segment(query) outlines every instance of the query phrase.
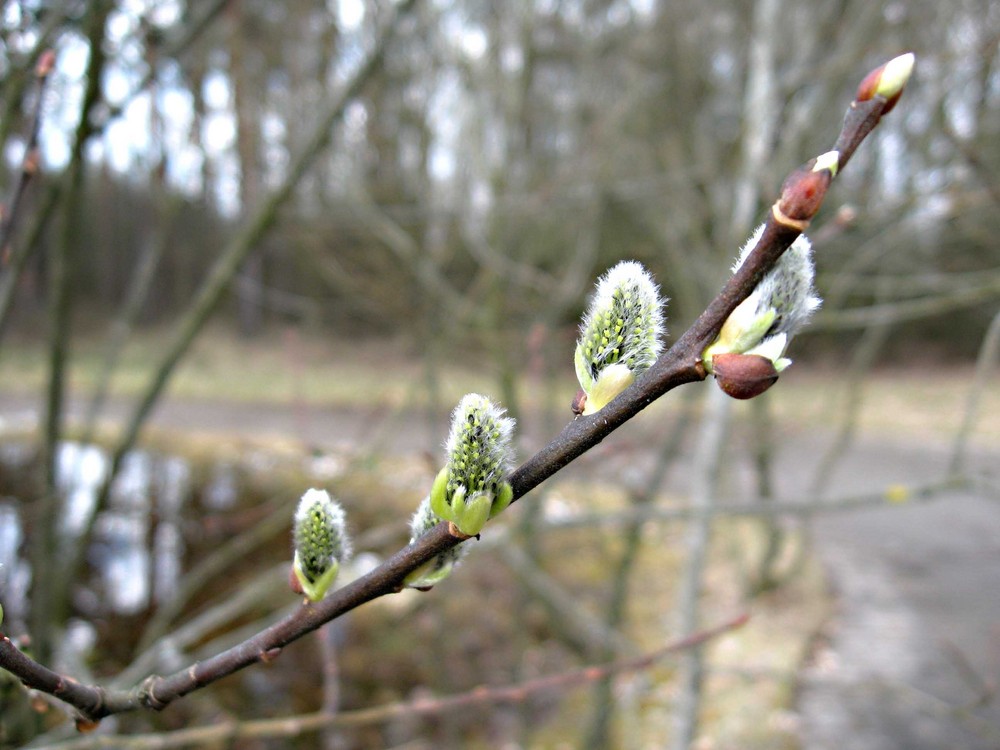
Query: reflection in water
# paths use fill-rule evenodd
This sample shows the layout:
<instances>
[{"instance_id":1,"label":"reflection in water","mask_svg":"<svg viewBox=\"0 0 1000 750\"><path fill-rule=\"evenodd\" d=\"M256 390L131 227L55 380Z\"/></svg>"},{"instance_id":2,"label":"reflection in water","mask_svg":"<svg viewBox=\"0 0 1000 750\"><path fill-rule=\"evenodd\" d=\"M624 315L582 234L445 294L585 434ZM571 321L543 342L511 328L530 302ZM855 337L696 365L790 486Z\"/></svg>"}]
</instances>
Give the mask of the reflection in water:
<instances>
[{"instance_id":1,"label":"reflection in water","mask_svg":"<svg viewBox=\"0 0 1000 750\"><path fill-rule=\"evenodd\" d=\"M11 621L26 611L27 592L30 582L30 567L18 557L18 552L23 539L23 531L21 521L16 504L12 502L0 501L0 595L5 606L5 619ZM7 627L11 629L9 621Z\"/></svg>"},{"instance_id":2,"label":"reflection in water","mask_svg":"<svg viewBox=\"0 0 1000 750\"><path fill-rule=\"evenodd\" d=\"M103 607L120 614L133 614L147 607L153 596L158 602L169 598L176 590L184 550L180 528L182 508L191 491L191 471L187 462L177 457L167 457L137 451L127 455L112 486L108 506L94 522L94 537L86 558L95 571L97 591L77 590L78 600L92 606L101 601ZM97 492L109 468L109 457L100 447L68 441L60 445L56 461L57 483L65 499L58 531L65 538L75 538L84 531L95 509ZM0 591L9 609L22 612L30 579L30 565L22 556L23 531L19 503L0 501ZM6 468L15 471L25 468L22 453L11 449L8 443L0 457Z\"/></svg>"}]
</instances>

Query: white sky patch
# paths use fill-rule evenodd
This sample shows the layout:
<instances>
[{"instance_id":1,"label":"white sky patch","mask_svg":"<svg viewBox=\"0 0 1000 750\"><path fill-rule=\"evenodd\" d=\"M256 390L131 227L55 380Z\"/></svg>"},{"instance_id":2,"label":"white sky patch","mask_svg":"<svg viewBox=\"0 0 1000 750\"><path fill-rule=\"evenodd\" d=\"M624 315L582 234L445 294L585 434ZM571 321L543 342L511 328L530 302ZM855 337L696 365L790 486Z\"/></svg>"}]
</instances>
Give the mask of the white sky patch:
<instances>
[{"instance_id":1,"label":"white sky patch","mask_svg":"<svg viewBox=\"0 0 1000 750\"><path fill-rule=\"evenodd\" d=\"M466 55L472 59L477 60L482 58L488 47L488 39L486 34L480 29L475 29L469 28L460 37L461 48Z\"/></svg>"},{"instance_id":2,"label":"white sky patch","mask_svg":"<svg viewBox=\"0 0 1000 750\"><path fill-rule=\"evenodd\" d=\"M655 7L655 0L631 0L630 4L635 12L640 15L647 17L652 15Z\"/></svg>"},{"instance_id":3,"label":"white sky patch","mask_svg":"<svg viewBox=\"0 0 1000 750\"><path fill-rule=\"evenodd\" d=\"M108 39L116 45L120 44L133 33L134 25L134 19L130 16L123 12L113 12L109 17L107 22L106 29Z\"/></svg>"},{"instance_id":4,"label":"white sky patch","mask_svg":"<svg viewBox=\"0 0 1000 750\"><path fill-rule=\"evenodd\" d=\"M203 124L202 141L209 154L218 154L227 150L235 144L236 126L234 115L230 112L216 112L208 115L204 118Z\"/></svg>"},{"instance_id":5,"label":"white sky patch","mask_svg":"<svg viewBox=\"0 0 1000 750\"><path fill-rule=\"evenodd\" d=\"M202 96L207 107L214 109L224 109L229 106L231 97L231 86L228 77L220 71L216 70L209 73L205 78L203 83Z\"/></svg>"},{"instance_id":6,"label":"white sky patch","mask_svg":"<svg viewBox=\"0 0 1000 750\"><path fill-rule=\"evenodd\" d=\"M150 13L150 20L155 24L164 27L168 27L178 22L180 18L182 8L179 2L167 0L167 1L156 2Z\"/></svg>"},{"instance_id":7,"label":"white sky patch","mask_svg":"<svg viewBox=\"0 0 1000 750\"><path fill-rule=\"evenodd\" d=\"M365 12L364 3L360 0L338 0L336 10L339 25L342 31L354 31L360 26L364 18Z\"/></svg>"},{"instance_id":8,"label":"white sky patch","mask_svg":"<svg viewBox=\"0 0 1000 750\"><path fill-rule=\"evenodd\" d=\"M109 102L114 105L120 105L131 93L133 88L128 76L124 74L120 68L113 67L109 67L103 79L103 89L106 97Z\"/></svg>"}]
</instances>

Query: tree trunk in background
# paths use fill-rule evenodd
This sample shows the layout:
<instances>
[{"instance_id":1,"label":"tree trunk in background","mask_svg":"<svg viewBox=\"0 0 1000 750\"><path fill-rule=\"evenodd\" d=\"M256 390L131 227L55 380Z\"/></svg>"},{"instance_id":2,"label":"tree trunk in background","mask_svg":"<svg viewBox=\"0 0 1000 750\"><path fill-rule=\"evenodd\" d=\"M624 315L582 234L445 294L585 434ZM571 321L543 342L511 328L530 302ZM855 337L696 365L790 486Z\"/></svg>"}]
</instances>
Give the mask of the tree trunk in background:
<instances>
[{"instance_id":1,"label":"tree trunk in background","mask_svg":"<svg viewBox=\"0 0 1000 750\"><path fill-rule=\"evenodd\" d=\"M240 176L238 200L240 216L247 216L258 204L260 200L262 171L265 166L260 157L260 112L254 108L254 103L260 101L259 94L255 95L255 88L265 85L252 74L258 65L252 54L263 54L254 50L253 28L248 21L245 0L239 0L230 6L230 70L236 119L236 140ZM236 280L235 289L237 297L239 329L246 336L254 336L261 331L264 317L263 296L265 253L264 248L256 248L244 263Z\"/></svg>"}]
</instances>

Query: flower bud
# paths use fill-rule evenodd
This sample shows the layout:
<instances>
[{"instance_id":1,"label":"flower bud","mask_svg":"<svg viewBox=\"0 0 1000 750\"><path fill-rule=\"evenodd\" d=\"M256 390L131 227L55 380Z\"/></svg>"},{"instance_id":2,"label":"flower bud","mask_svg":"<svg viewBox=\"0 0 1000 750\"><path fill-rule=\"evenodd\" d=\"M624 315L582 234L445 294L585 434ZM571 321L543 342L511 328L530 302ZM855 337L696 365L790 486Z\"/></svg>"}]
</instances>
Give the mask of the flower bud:
<instances>
[{"instance_id":1,"label":"flower bud","mask_svg":"<svg viewBox=\"0 0 1000 750\"><path fill-rule=\"evenodd\" d=\"M406 576L404 586L421 590L428 590L449 576L451 572L464 556L467 550L466 544L459 544L438 555ZM410 544L414 543L433 529L442 520L433 512L429 495L421 502L410 523L411 534Z\"/></svg>"},{"instance_id":2,"label":"flower bud","mask_svg":"<svg viewBox=\"0 0 1000 750\"><path fill-rule=\"evenodd\" d=\"M509 505L513 497L513 491L506 479L511 461L511 438L515 422L485 397L477 394L467 394L453 412L450 433L446 443L447 463L436 478L430 494L431 509L438 517L451 522L463 535L474 536L478 534L488 519L494 517Z\"/></svg>"},{"instance_id":3,"label":"flower bud","mask_svg":"<svg viewBox=\"0 0 1000 750\"><path fill-rule=\"evenodd\" d=\"M346 531L345 516L341 506L324 491L310 488L302 497L295 513L293 531L294 549L293 570L294 576L293 589L299 589L313 602L322 598L336 577L341 563L350 557L350 541Z\"/></svg>"},{"instance_id":4,"label":"flower bud","mask_svg":"<svg viewBox=\"0 0 1000 750\"><path fill-rule=\"evenodd\" d=\"M578 399L573 403L582 405L582 414L596 413L632 383L637 375L650 367L660 353L663 325L662 302L652 278L639 262L623 261L612 268L598 281L595 295L584 317L575 353L575 369L586 399Z\"/></svg>"},{"instance_id":5,"label":"flower bud","mask_svg":"<svg viewBox=\"0 0 1000 750\"><path fill-rule=\"evenodd\" d=\"M715 341L704 350L702 357L706 371L716 374L716 363L725 361L728 366L726 392L734 391L750 394L738 397L748 398L769 387L773 379L792 362L783 356L788 343L821 303L813 288L814 270L809 240L804 236L799 236L758 284L752 293L734 309L723 325ZM758 355L768 360L775 372L764 373L762 363L744 360L724 360L719 357L727 354ZM761 225L742 249L733 271L739 268L756 245L763 231ZM733 386L734 380L754 379L758 384L750 388ZM768 385L759 392L760 383L769 379ZM744 373L742 368L753 368L753 374Z\"/></svg>"}]
</instances>

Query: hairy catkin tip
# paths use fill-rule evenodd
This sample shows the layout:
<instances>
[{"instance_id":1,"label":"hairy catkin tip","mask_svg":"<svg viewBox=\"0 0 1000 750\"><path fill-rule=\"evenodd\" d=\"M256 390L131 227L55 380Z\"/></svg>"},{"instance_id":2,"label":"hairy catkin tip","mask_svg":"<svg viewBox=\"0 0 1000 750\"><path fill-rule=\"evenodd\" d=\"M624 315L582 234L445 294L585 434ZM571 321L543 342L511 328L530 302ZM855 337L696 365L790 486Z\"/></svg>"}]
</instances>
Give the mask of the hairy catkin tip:
<instances>
[{"instance_id":1,"label":"hairy catkin tip","mask_svg":"<svg viewBox=\"0 0 1000 750\"><path fill-rule=\"evenodd\" d=\"M600 406L594 403L595 388L602 380L602 374L611 367L626 367L632 378L652 365L660 354L663 329L663 304L657 287L651 276L641 264L635 261L623 261L612 268L598 280L594 296L583 318L575 354L575 368L580 385L592 404L588 408L597 410L606 402L602 397Z\"/></svg>"},{"instance_id":2,"label":"hairy catkin tip","mask_svg":"<svg viewBox=\"0 0 1000 750\"><path fill-rule=\"evenodd\" d=\"M341 507L325 490L309 489L302 497L297 507L293 524L293 536L294 548L293 571L295 578L293 589L300 589L312 600L320 599L335 577L340 564L350 557L350 540L347 534L345 515Z\"/></svg>"},{"instance_id":3,"label":"hairy catkin tip","mask_svg":"<svg viewBox=\"0 0 1000 750\"><path fill-rule=\"evenodd\" d=\"M496 483L505 477L511 462L511 442L515 421L486 397L478 394L466 394L454 410L446 446L449 474L448 484L451 492L460 486L465 488L467 494L493 489Z\"/></svg>"}]
</instances>

